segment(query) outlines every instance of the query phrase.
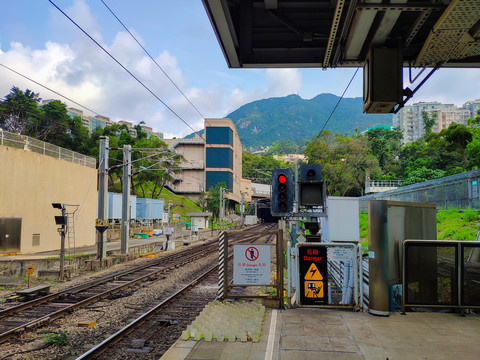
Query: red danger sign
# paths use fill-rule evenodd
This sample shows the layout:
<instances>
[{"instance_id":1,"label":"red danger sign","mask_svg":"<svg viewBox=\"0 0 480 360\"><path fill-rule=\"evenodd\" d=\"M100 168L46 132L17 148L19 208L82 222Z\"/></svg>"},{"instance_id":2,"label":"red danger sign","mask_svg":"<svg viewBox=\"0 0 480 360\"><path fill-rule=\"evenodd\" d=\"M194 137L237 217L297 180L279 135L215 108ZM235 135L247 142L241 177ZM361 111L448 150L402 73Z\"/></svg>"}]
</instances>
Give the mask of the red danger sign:
<instances>
[{"instance_id":1,"label":"red danger sign","mask_svg":"<svg viewBox=\"0 0 480 360\"><path fill-rule=\"evenodd\" d=\"M245 257L246 255L247 260L251 261L255 261L257 260L259 256L259 252L257 248L255 247L248 247L245 252Z\"/></svg>"}]
</instances>

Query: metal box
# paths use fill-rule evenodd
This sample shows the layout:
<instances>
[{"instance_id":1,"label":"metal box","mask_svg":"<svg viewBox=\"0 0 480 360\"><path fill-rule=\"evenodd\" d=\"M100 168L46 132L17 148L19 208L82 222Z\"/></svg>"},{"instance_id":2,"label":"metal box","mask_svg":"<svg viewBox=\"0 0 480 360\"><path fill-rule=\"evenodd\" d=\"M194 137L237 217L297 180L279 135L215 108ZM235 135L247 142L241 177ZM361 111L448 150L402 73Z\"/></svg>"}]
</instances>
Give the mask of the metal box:
<instances>
[{"instance_id":1,"label":"metal box","mask_svg":"<svg viewBox=\"0 0 480 360\"><path fill-rule=\"evenodd\" d=\"M365 61L363 71L364 75L363 106L363 112L370 113L391 113L395 106L402 101L403 87L403 75L402 54L400 50L396 48L391 49L387 48L372 48L369 52Z\"/></svg>"},{"instance_id":2,"label":"metal box","mask_svg":"<svg viewBox=\"0 0 480 360\"><path fill-rule=\"evenodd\" d=\"M436 208L434 204L400 202L381 200L370 200L368 204L369 224L369 312L378 315L388 315L390 310L389 301L389 286L402 283L402 273L401 269L402 259L401 250L405 239L421 239L436 240Z\"/></svg>"},{"instance_id":3,"label":"metal box","mask_svg":"<svg viewBox=\"0 0 480 360\"><path fill-rule=\"evenodd\" d=\"M158 220L163 218L164 199L151 199L151 218L154 219Z\"/></svg>"},{"instance_id":4,"label":"metal box","mask_svg":"<svg viewBox=\"0 0 480 360\"><path fill-rule=\"evenodd\" d=\"M359 233L359 202L358 198L350 197L327 197L326 204L327 211L326 209L327 216L321 218L321 222L322 236L329 241L336 241L357 242L360 240Z\"/></svg>"},{"instance_id":5,"label":"metal box","mask_svg":"<svg viewBox=\"0 0 480 360\"><path fill-rule=\"evenodd\" d=\"M116 193L108 192L108 219L122 219L122 193ZM136 216L136 195L130 195L130 218L135 220Z\"/></svg>"}]
</instances>

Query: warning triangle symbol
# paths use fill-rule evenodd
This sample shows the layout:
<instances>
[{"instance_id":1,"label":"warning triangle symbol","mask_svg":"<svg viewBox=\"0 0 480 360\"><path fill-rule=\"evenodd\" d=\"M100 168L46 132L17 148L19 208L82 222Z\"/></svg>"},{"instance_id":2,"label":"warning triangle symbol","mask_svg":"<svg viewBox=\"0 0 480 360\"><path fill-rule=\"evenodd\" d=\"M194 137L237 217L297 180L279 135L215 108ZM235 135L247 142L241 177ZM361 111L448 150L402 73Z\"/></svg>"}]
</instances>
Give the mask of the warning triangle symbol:
<instances>
[{"instance_id":1,"label":"warning triangle symbol","mask_svg":"<svg viewBox=\"0 0 480 360\"><path fill-rule=\"evenodd\" d=\"M306 280L323 280L323 277L319 271L315 263L312 263L304 278Z\"/></svg>"}]
</instances>

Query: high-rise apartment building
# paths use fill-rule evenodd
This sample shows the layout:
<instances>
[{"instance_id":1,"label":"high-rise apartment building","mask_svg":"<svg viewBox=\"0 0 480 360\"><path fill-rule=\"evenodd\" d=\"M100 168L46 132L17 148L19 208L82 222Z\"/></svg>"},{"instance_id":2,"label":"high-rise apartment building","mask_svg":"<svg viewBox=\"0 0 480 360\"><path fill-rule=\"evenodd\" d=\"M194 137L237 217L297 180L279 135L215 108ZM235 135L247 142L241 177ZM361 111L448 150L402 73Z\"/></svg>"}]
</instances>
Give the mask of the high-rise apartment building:
<instances>
[{"instance_id":1,"label":"high-rise apartment building","mask_svg":"<svg viewBox=\"0 0 480 360\"><path fill-rule=\"evenodd\" d=\"M92 116L84 115L83 111L75 108L67 108L67 113L72 119L77 116L82 119L82 125L86 127L89 131L89 133L93 133L96 129L100 128L104 128L111 125L112 123L109 118L101 115Z\"/></svg>"},{"instance_id":2,"label":"high-rise apartment building","mask_svg":"<svg viewBox=\"0 0 480 360\"><path fill-rule=\"evenodd\" d=\"M480 111L480 99L476 99L478 100L471 101L467 101L463 106L464 108L469 110L471 114L471 117L475 117L477 116L479 111Z\"/></svg>"},{"instance_id":3,"label":"high-rise apartment building","mask_svg":"<svg viewBox=\"0 0 480 360\"><path fill-rule=\"evenodd\" d=\"M464 106L459 108L453 104L443 104L436 102L421 102L412 105L408 105L402 108L393 118L393 123L392 127L398 127L403 130L403 142L405 143L412 142L421 138L425 133L423 119L423 112L427 113L428 117L436 116L436 121L431 131L438 133L442 130L448 128L453 123L462 124L466 124L466 120L472 116L472 112L470 108ZM475 108L473 104L471 108Z\"/></svg>"}]
</instances>

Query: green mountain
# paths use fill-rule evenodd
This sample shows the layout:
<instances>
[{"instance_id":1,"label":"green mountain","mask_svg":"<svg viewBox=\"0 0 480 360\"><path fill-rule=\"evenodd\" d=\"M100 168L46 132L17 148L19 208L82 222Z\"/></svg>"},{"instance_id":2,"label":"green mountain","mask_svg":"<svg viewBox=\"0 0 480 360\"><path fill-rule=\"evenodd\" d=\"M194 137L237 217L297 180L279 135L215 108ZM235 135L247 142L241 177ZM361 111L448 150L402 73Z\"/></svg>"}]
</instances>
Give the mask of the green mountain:
<instances>
[{"instance_id":1,"label":"green mountain","mask_svg":"<svg viewBox=\"0 0 480 360\"><path fill-rule=\"evenodd\" d=\"M321 130L339 100L338 96L331 94L321 94L309 100L304 99L296 95L258 100L244 105L226 116L234 122L238 131L243 147L249 149L258 149L263 146L269 146L275 141L286 139L296 143L304 138L309 140ZM334 133L351 134L357 129L363 131L375 125L383 125L392 126L392 114L362 114L362 98L356 98L343 98L340 102L333 115L328 122L325 129ZM192 137L192 134L186 137Z\"/></svg>"},{"instance_id":2,"label":"green mountain","mask_svg":"<svg viewBox=\"0 0 480 360\"><path fill-rule=\"evenodd\" d=\"M259 100L244 105L226 116L234 122L237 128L242 144L246 148L256 148L269 145L273 142L285 139L296 142L302 139L310 139L321 130L338 101L339 97L332 94L321 94L309 100L303 99L297 95ZM362 98L357 98L343 98L325 128L333 133L352 134L356 129L363 131L375 125L383 125L392 126L392 114L362 114Z\"/></svg>"}]
</instances>

